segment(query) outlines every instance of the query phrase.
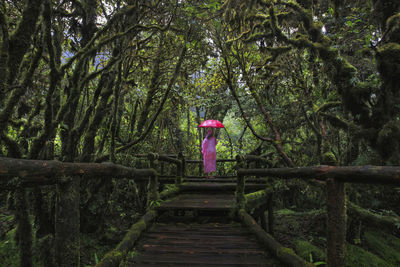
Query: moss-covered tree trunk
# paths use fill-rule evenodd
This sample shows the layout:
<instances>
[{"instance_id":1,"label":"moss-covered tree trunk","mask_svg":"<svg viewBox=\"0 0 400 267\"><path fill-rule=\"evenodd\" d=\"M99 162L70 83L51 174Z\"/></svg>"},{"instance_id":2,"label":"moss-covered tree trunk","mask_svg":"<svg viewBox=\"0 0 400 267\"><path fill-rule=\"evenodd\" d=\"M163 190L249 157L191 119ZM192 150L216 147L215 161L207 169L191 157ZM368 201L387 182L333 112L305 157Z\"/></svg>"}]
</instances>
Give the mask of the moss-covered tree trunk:
<instances>
[{"instance_id":1,"label":"moss-covered tree trunk","mask_svg":"<svg viewBox=\"0 0 400 267\"><path fill-rule=\"evenodd\" d=\"M326 181L327 201L327 241L328 245L327 254L327 266L329 267L346 266L346 227L345 188L345 184L334 179L329 179Z\"/></svg>"},{"instance_id":2,"label":"moss-covered tree trunk","mask_svg":"<svg viewBox=\"0 0 400 267\"><path fill-rule=\"evenodd\" d=\"M68 267L79 266L80 258L80 239L79 235L80 223L80 213L79 209L80 191L80 176L76 176L71 178L64 178L62 182L57 185L57 194L55 226L55 253L57 266L62 267Z\"/></svg>"}]
</instances>

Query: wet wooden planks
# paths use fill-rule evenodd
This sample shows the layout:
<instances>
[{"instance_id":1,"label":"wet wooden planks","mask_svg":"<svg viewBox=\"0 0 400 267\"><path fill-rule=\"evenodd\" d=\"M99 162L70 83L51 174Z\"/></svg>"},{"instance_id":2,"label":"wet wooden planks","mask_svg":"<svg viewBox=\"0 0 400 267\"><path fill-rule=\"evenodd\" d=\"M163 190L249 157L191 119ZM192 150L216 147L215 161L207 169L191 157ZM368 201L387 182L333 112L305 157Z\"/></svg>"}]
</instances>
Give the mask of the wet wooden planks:
<instances>
[{"instance_id":1,"label":"wet wooden planks","mask_svg":"<svg viewBox=\"0 0 400 267\"><path fill-rule=\"evenodd\" d=\"M154 226L146 233L144 233L135 251L127 260L128 266L206 266L283 266L277 261L271 258L268 254L259 244L255 238L248 230L235 223L230 224L209 223L205 224L158 224Z\"/></svg>"},{"instance_id":2,"label":"wet wooden planks","mask_svg":"<svg viewBox=\"0 0 400 267\"><path fill-rule=\"evenodd\" d=\"M172 199L162 202L158 209L161 210L211 210L215 211L218 210L225 211L229 210L233 208L235 204L235 198L233 194L207 194L183 194L179 195Z\"/></svg>"}]
</instances>

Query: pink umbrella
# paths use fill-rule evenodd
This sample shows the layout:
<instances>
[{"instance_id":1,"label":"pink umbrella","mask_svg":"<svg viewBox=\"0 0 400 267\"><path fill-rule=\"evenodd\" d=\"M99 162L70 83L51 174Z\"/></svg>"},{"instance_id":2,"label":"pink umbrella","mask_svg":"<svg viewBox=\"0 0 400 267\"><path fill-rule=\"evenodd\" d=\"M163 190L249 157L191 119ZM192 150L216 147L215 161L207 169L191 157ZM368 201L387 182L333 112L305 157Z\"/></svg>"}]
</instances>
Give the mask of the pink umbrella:
<instances>
[{"instance_id":1,"label":"pink umbrella","mask_svg":"<svg viewBox=\"0 0 400 267\"><path fill-rule=\"evenodd\" d=\"M219 121L217 120L207 120L203 121L199 126L198 124L198 127L205 128L225 128L223 124Z\"/></svg>"}]
</instances>

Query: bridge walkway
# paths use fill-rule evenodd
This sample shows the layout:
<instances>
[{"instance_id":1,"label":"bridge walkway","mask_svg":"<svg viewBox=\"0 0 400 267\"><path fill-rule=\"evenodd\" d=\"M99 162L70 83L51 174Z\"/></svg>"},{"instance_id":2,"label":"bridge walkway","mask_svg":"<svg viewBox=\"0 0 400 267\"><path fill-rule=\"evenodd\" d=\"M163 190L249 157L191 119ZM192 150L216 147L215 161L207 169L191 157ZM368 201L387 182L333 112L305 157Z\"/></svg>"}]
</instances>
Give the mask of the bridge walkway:
<instances>
[{"instance_id":1,"label":"bridge walkway","mask_svg":"<svg viewBox=\"0 0 400 267\"><path fill-rule=\"evenodd\" d=\"M245 227L234 218L231 213L236 201L234 191L236 187L236 183L223 182L215 180L200 180L196 182L183 183L182 193L169 200L162 202L158 208L160 215L156 223L141 236L134 249L125 260L126 266L285 266L276 259L258 242L256 237ZM248 190L255 190L266 187L264 184L249 184Z\"/></svg>"}]
</instances>

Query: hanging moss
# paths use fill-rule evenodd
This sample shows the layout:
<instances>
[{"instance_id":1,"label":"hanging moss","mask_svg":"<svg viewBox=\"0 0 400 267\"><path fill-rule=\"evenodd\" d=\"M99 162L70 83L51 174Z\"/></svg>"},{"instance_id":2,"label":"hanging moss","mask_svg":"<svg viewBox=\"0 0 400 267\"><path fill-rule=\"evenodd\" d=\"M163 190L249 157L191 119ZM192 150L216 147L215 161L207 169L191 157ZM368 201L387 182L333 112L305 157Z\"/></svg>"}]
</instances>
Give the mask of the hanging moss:
<instances>
[{"instance_id":1,"label":"hanging moss","mask_svg":"<svg viewBox=\"0 0 400 267\"><path fill-rule=\"evenodd\" d=\"M394 162L400 162L400 123L396 120L387 122L379 132L377 144L378 146L378 150L380 154L384 159L393 161Z\"/></svg>"}]
</instances>

